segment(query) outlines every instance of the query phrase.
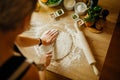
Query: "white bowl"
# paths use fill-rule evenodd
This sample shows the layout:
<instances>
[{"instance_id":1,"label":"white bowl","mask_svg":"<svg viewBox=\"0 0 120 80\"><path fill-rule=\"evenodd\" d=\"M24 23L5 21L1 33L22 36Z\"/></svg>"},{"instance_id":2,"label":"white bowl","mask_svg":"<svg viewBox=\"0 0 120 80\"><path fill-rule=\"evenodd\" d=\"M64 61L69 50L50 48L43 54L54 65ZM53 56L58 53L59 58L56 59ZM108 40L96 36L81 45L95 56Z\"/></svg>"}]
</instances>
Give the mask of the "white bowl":
<instances>
[{"instance_id":1,"label":"white bowl","mask_svg":"<svg viewBox=\"0 0 120 80\"><path fill-rule=\"evenodd\" d=\"M76 2L76 0L64 0L63 4L64 4L65 9L69 10L73 10L73 8Z\"/></svg>"},{"instance_id":2,"label":"white bowl","mask_svg":"<svg viewBox=\"0 0 120 80\"><path fill-rule=\"evenodd\" d=\"M79 2L77 3L76 3L74 7L75 13L79 14L80 15L84 15L86 13L87 9L87 5L83 2Z\"/></svg>"}]
</instances>

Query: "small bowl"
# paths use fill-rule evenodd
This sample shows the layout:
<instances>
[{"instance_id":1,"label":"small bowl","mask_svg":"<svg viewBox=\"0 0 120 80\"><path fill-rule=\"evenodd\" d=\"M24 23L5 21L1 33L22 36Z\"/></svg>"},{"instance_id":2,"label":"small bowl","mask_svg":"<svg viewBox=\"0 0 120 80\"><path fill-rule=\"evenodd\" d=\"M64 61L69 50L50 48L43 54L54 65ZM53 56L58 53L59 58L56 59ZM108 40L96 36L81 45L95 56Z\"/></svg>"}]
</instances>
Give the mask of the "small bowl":
<instances>
[{"instance_id":1,"label":"small bowl","mask_svg":"<svg viewBox=\"0 0 120 80\"><path fill-rule=\"evenodd\" d=\"M86 4L83 2L80 2L76 3L74 7L75 13L77 13L79 15L84 15L86 13L87 9L88 9Z\"/></svg>"},{"instance_id":2,"label":"small bowl","mask_svg":"<svg viewBox=\"0 0 120 80\"><path fill-rule=\"evenodd\" d=\"M76 0L64 0L63 4L64 4L65 9L69 10L73 10L74 7L76 3Z\"/></svg>"},{"instance_id":3,"label":"small bowl","mask_svg":"<svg viewBox=\"0 0 120 80\"><path fill-rule=\"evenodd\" d=\"M72 18L75 22L76 21L79 19L79 15L77 13L73 13L75 14L72 14Z\"/></svg>"},{"instance_id":4,"label":"small bowl","mask_svg":"<svg viewBox=\"0 0 120 80\"><path fill-rule=\"evenodd\" d=\"M59 1L53 4L49 4L45 3L45 5L47 5L49 7L54 7L59 5L62 1L63 0L59 0Z\"/></svg>"}]
</instances>

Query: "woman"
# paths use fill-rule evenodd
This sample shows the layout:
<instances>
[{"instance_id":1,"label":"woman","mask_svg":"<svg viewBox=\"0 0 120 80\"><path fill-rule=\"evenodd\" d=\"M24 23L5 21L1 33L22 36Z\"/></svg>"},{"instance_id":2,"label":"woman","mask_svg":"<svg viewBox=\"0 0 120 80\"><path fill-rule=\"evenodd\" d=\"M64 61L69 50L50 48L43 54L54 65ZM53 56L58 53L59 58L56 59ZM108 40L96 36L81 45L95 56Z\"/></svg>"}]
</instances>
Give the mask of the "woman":
<instances>
[{"instance_id":1,"label":"woman","mask_svg":"<svg viewBox=\"0 0 120 80\"><path fill-rule=\"evenodd\" d=\"M17 55L19 53L14 50L15 41L18 42L22 41L25 42L26 40L26 46L35 45L35 44L39 45L43 44L44 45L48 45L55 41L56 38L58 34L58 31L56 30L50 30L40 39L35 39L27 38L23 36L19 36L19 34L20 34L26 30L29 29L29 25L32 13L34 10L36 6L37 0L0 0L0 80L20 80L18 79L27 80L43 80L45 79L45 75L46 67L50 64L51 56L52 58L51 52L47 52L47 55L45 55L41 58L39 66L40 73L40 77L39 79L38 68L33 64L31 64L32 62L25 59L25 57ZM29 42L33 42L31 43L29 45Z\"/></svg>"}]
</instances>

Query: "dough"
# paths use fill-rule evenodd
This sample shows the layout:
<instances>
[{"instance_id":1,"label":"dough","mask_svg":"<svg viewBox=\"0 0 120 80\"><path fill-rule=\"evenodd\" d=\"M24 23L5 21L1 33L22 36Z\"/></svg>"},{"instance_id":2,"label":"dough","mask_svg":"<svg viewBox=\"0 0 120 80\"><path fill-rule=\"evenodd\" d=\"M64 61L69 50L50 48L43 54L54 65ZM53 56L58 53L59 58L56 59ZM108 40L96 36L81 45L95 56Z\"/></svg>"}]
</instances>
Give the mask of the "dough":
<instances>
[{"instance_id":1,"label":"dough","mask_svg":"<svg viewBox=\"0 0 120 80\"><path fill-rule=\"evenodd\" d=\"M70 34L66 32L62 31L61 30L55 42L50 45L46 46L42 45L39 47L39 50L40 54L44 54L48 51L52 50L53 52L52 51L53 57L52 59L55 60L61 60L62 59L70 53L72 46L73 42L72 44L72 38ZM49 30L48 29L42 33L41 34L42 37L42 34L47 33L45 32ZM41 31L43 31L42 29Z\"/></svg>"},{"instance_id":2,"label":"dough","mask_svg":"<svg viewBox=\"0 0 120 80\"><path fill-rule=\"evenodd\" d=\"M66 32L60 32L60 34L58 36L54 45L54 56L53 56L55 60L64 58L64 57L68 55L71 50L72 44L72 39L70 35L71 34L69 34Z\"/></svg>"}]
</instances>

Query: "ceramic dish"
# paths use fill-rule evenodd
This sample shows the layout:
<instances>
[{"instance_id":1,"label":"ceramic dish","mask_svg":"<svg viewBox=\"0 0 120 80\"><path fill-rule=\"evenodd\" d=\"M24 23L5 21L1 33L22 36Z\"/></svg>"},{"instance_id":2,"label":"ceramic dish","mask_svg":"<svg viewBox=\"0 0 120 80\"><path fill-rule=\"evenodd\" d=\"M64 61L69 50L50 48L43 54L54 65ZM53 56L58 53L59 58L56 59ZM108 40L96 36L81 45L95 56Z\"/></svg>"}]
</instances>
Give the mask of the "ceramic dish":
<instances>
[{"instance_id":1,"label":"ceramic dish","mask_svg":"<svg viewBox=\"0 0 120 80\"><path fill-rule=\"evenodd\" d=\"M74 7L75 13L77 13L79 15L84 15L86 13L87 9L87 5L83 2L79 2L77 3L76 3Z\"/></svg>"},{"instance_id":2,"label":"ceramic dish","mask_svg":"<svg viewBox=\"0 0 120 80\"><path fill-rule=\"evenodd\" d=\"M63 0L59 0L55 3L50 3L46 2L46 3L41 2L44 4L48 6L49 7L54 7L59 5L62 1Z\"/></svg>"},{"instance_id":3,"label":"ceramic dish","mask_svg":"<svg viewBox=\"0 0 120 80\"><path fill-rule=\"evenodd\" d=\"M65 9L69 10L73 10L73 8L76 2L75 0L64 0L63 4L64 4Z\"/></svg>"}]
</instances>

